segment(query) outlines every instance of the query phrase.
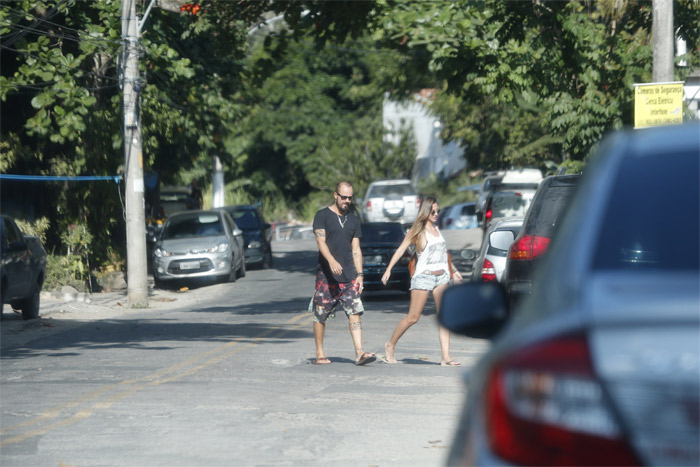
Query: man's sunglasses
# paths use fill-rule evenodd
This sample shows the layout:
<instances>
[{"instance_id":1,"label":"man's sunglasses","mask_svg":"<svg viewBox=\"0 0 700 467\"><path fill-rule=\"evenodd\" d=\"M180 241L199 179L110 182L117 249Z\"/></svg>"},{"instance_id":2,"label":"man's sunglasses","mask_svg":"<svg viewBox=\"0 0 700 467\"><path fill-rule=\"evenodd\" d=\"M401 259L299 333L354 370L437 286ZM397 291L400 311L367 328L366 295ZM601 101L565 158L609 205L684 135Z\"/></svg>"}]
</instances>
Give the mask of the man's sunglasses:
<instances>
[{"instance_id":1,"label":"man's sunglasses","mask_svg":"<svg viewBox=\"0 0 700 467\"><path fill-rule=\"evenodd\" d=\"M342 201L346 201L347 200L352 201L353 197L352 195L350 196L345 196L341 195L336 192L336 194L340 197Z\"/></svg>"}]
</instances>

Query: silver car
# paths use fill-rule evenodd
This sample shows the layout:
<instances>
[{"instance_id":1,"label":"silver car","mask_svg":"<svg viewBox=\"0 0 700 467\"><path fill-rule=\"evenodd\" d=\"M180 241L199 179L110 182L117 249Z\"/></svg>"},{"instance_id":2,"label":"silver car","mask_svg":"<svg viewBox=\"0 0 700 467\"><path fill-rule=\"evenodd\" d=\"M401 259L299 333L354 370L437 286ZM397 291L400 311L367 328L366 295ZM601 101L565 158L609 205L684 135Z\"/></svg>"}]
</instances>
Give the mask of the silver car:
<instances>
[{"instance_id":1,"label":"silver car","mask_svg":"<svg viewBox=\"0 0 700 467\"><path fill-rule=\"evenodd\" d=\"M533 293L521 302L509 320L504 287L498 283L464 283L444 292L439 319L447 329L473 337L495 337L494 344L469 375L469 390L447 465L700 465L700 204L700 127L698 123L616 133L600 146L599 153L588 165L533 283Z\"/></svg>"},{"instance_id":2,"label":"silver car","mask_svg":"<svg viewBox=\"0 0 700 467\"><path fill-rule=\"evenodd\" d=\"M480 249L478 252L474 250L462 250L462 257L468 260L473 260L473 270L471 280L478 282L502 282L509 249L515 238L519 233L523 223L523 217L512 217L514 218L494 219L490 225L485 235Z\"/></svg>"},{"instance_id":3,"label":"silver car","mask_svg":"<svg viewBox=\"0 0 700 467\"><path fill-rule=\"evenodd\" d=\"M153 259L153 274L156 285L161 286L166 281L189 279L213 278L234 281L239 277L245 276L245 257L242 231L238 228L229 214L222 210L199 210L176 213L169 217L154 248Z\"/></svg>"},{"instance_id":4,"label":"silver car","mask_svg":"<svg viewBox=\"0 0 700 467\"><path fill-rule=\"evenodd\" d=\"M394 180L383 180L372 182L369 186L361 205L361 216L364 222L390 222L411 223L415 222L420 204L420 199L411 181L407 179L398 179Z\"/></svg>"}]
</instances>

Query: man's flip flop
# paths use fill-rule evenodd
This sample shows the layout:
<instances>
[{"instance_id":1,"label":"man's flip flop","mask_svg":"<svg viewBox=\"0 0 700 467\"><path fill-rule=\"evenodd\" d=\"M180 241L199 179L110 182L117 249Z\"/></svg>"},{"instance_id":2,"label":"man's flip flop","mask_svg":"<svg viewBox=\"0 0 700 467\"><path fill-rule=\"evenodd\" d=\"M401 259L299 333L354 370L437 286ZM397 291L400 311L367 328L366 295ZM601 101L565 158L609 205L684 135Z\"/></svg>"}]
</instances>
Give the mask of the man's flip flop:
<instances>
[{"instance_id":1,"label":"man's flip flop","mask_svg":"<svg viewBox=\"0 0 700 467\"><path fill-rule=\"evenodd\" d=\"M376 360L376 356L375 354L364 352L358 361L355 362L355 365L364 365L375 361Z\"/></svg>"},{"instance_id":2,"label":"man's flip flop","mask_svg":"<svg viewBox=\"0 0 700 467\"><path fill-rule=\"evenodd\" d=\"M321 358L313 361L313 364L318 365L324 365L331 364L331 361L327 358Z\"/></svg>"}]
</instances>

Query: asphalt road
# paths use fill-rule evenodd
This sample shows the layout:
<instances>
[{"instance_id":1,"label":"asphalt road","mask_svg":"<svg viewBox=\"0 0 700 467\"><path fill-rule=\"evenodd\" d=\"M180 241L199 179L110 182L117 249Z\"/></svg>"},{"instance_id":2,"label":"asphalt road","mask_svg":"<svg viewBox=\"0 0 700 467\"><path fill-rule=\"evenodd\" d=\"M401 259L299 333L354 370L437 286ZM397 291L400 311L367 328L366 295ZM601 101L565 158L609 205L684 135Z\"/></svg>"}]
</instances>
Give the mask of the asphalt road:
<instances>
[{"instance_id":1,"label":"asphalt road","mask_svg":"<svg viewBox=\"0 0 700 467\"><path fill-rule=\"evenodd\" d=\"M270 270L253 270L234 283L197 287L184 292L155 290L149 309L127 309L123 293L93 295L92 303L43 302L41 319L25 323L6 308L3 316L0 367L0 464L4 466L126 466L311 465L372 466L443 465L465 391L462 376L488 348L488 342L452 336L452 356L465 364L462 368L441 367L434 306L430 299L422 320L401 339L396 354L401 364L389 365L379 361L363 367L353 365L354 354L346 318L341 314L327 324L326 351L333 363L326 366L313 365L314 349L311 316L305 312L312 292L317 252L313 240L274 243L274 264ZM364 294L363 340L366 350L383 353L383 345L409 306L405 293L378 292ZM464 271L457 252L462 246L478 247L479 231L444 232L457 265Z\"/></svg>"}]
</instances>

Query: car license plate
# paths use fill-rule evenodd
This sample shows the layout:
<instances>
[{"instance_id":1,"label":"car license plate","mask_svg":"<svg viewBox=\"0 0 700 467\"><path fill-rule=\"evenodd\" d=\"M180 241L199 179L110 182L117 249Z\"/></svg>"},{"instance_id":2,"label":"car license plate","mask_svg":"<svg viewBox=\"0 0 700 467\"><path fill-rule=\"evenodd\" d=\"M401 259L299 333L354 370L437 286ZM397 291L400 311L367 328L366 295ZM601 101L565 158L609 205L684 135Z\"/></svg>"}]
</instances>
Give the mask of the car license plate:
<instances>
[{"instance_id":1,"label":"car license plate","mask_svg":"<svg viewBox=\"0 0 700 467\"><path fill-rule=\"evenodd\" d=\"M191 261L189 262L184 262L180 263L180 269L183 270L188 270L199 269L200 265L200 261Z\"/></svg>"},{"instance_id":2,"label":"car license plate","mask_svg":"<svg viewBox=\"0 0 700 467\"><path fill-rule=\"evenodd\" d=\"M363 264L377 264L381 263L382 259L382 255L376 255L372 256L365 256L363 259Z\"/></svg>"}]
</instances>

